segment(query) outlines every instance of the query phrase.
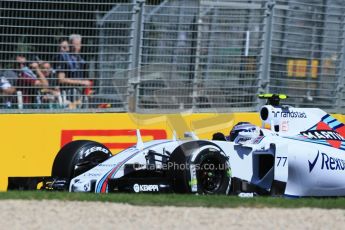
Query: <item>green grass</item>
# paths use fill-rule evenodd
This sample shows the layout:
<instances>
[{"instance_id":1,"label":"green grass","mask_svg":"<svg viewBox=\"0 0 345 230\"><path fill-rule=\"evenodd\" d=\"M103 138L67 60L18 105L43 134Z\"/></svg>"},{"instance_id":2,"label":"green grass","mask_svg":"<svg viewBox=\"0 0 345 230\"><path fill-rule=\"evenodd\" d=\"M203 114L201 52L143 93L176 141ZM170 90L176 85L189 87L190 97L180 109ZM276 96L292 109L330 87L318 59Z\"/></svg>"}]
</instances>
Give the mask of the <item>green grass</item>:
<instances>
[{"instance_id":1,"label":"green grass","mask_svg":"<svg viewBox=\"0 0 345 230\"><path fill-rule=\"evenodd\" d=\"M215 207L224 208L247 207L254 207L259 208L268 207L291 208L300 208L305 207L331 209L336 208L345 209L345 198L308 198L292 199L277 197L265 197L245 198L241 198L234 196L207 196L199 195L161 194L101 194L79 193L56 192L38 191L12 191L0 193L0 200L9 199L36 200L51 200L74 201L94 201L105 202L126 203L136 205L170 206L199 207Z\"/></svg>"}]
</instances>

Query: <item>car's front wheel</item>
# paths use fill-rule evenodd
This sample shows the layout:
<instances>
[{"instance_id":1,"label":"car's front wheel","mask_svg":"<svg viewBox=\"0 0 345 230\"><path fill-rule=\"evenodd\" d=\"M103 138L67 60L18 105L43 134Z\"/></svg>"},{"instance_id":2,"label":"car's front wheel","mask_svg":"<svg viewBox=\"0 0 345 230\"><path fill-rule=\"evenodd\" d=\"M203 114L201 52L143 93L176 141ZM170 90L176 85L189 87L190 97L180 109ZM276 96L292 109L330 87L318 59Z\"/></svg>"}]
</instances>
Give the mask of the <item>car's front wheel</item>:
<instances>
[{"instance_id":1,"label":"car's front wheel","mask_svg":"<svg viewBox=\"0 0 345 230\"><path fill-rule=\"evenodd\" d=\"M52 178L65 181L67 182L63 186L67 190L71 179L91 169L111 157L112 155L109 149L105 146L97 142L86 140L77 140L69 143L62 147L55 158L52 169Z\"/></svg>"}]
</instances>

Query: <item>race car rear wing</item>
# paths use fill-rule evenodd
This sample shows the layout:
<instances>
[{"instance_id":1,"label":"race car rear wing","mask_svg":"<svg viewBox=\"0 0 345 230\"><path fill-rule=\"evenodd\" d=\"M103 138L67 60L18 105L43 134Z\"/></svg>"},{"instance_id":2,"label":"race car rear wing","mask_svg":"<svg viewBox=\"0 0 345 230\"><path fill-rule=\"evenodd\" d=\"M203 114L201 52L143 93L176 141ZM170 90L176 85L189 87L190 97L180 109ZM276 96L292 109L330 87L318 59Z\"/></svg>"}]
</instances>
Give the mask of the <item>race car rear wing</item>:
<instances>
[{"instance_id":1,"label":"race car rear wing","mask_svg":"<svg viewBox=\"0 0 345 230\"><path fill-rule=\"evenodd\" d=\"M345 130L343 134L343 129L344 125L333 117L324 111L320 109L316 108L295 108L290 106L280 105L280 99L285 99L288 97L286 95L276 94L267 94L265 95L259 95L259 98L267 99L266 105L262 106L260 110L260 117L262 121L262 127L273 131L283 135L289 136L293 136L298 135L306 131L311 130L319 129L320 130L331 130L337 132L341 135L345 137Z\"/></svg>"}]
</instances>

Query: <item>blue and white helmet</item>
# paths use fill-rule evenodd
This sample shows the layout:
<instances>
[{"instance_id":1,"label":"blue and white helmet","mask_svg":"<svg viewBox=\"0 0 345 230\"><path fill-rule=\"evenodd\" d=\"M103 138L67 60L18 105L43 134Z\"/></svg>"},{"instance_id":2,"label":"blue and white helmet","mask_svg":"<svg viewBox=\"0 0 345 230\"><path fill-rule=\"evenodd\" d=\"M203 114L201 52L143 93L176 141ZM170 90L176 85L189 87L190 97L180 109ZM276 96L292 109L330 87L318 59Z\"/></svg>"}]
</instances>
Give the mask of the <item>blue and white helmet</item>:
<instances>
[{"instance_id":1,"label":"blue and white helmet","mask_svg":"<svg viewBox=\"0 0 345 230\"><path fill-rule=\"evenodd\" d=\"M238 122L233 128L230 133L229 140L230 141L236 141L234 140L238 137L239 133L248 133L248 135L258 133L258 127L248 122Z\"/></svg>"}]
</instances>

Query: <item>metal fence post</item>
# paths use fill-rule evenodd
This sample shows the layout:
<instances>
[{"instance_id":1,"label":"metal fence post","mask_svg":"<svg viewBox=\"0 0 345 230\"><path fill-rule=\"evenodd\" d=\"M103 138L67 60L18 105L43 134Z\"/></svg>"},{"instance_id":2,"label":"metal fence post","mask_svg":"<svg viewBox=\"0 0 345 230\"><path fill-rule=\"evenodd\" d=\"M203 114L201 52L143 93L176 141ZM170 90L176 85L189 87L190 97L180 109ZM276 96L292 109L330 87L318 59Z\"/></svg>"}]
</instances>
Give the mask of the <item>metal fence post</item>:
<instances>
[{"instance_id":1,"label":"metal fence post","mask_svg":"<svg viewBox=\"0 0 345 230\"><path fill-rule=\"evenodd\" d=\"M345 18L344 16L342 23L343 31L342 40L342 44L341 57L340 55L341 62L338 75L338 82L336 90L336 112L341 113L339 112L343 112L342 110L344 106L344 85L345 81L344 77L345 71Z\"/></svg>"},{"instance_id":2,"label":"metal fence post","mask_svg":"<svg viewBox=\"0 0 345 230\"><path fill-rule=\"evenodd\" d=\"M262 45L263 45L260 57L261 57L260 62L259 81L258 94L263 93L268 93L270 80L270 74L271 52L272 33L273 19L273 15L275 3L275 0L268 0L265 4L265 17L263 21L264 30L263 34ZM258 106L261 106L263 102L262 100L258 101Z\"/></svg>"},{"instance_id":3,"label":"metal fence post","mask_svg":"<svg viewBox=\"0 0 345 230\"><path fill-rule=\"evenodd\" d=\"M201 31L201 26L203 22L202 22L200 5L201 5L200 1L199 0L198 9L196 20L197 30L196 44L195 61L194 66L195 64L193 77L192 96L192 112L195 112L197 103L198 91L198 80L200 77L200 64L201 36L202 38Z\"/></svg>"},{"instance_id":4,"label":"metal fence post","mask_svg":"<svg viewBox=\"0 0 345 230\"><path fill-rule=\"evenodd\" d=\"M129 106L129 112L136 112L138 109L138 86L140 83L140 69L141 47L142 40L143 18L143 12L145 0L136 0L136 4L134 8L133 21L132 39L133 39L132 57L131 64L132 67L128 77L129 77L128 91L129 97L129 103L133 106Z\"/></svg>"}]
</instances>

